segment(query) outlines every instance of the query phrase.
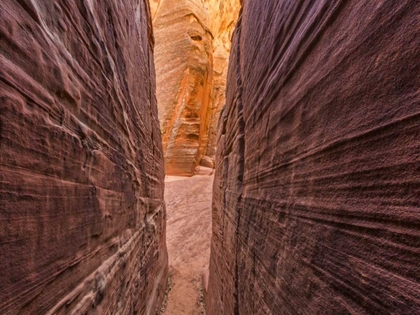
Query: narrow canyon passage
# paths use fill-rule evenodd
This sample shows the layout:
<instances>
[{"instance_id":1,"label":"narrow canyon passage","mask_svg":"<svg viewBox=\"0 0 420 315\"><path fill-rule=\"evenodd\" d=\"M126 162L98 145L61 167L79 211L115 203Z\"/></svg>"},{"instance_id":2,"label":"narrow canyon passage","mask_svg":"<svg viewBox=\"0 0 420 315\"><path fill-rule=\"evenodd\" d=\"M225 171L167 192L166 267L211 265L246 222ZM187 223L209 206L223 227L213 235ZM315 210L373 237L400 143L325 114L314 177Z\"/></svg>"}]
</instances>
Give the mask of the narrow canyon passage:
<instances>
[{"instance_id":1,"label":"narrow canyon passage","mask_svg":"<svg viewBox=\"0 0 420 315\"><path fill-rule=\"evenodd\" d=\"M420 53L420 1L312 0L165 0L95 1L79 0L0 0L0 315L338 315L420 315Z\"/></svg>"},{"instance_id":2,"label":"narrow canyon passage","mask_svg":"<svg viewBox=\"0 0 420 315\"><path fill-rule=\"evenodd\" d=\"M170 315L195 314L204 314L204 307L202 297L202 274L208 267L210 252L211 222L211 204L213 176L199 175L191 177L165 176L165 198L167 206L167 244L169 259L169 282L170 290L167 297L166 308L162 314Z\"/></svg>"}]
</instances>

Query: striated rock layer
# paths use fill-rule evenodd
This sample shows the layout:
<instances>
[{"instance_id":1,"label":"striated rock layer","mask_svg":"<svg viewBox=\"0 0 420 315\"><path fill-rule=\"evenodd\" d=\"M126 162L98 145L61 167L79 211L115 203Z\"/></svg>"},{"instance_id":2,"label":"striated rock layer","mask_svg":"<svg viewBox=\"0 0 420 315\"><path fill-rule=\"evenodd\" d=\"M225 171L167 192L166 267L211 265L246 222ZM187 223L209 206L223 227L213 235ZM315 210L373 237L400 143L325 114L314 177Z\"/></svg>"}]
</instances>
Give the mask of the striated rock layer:
<instances>
[{"instance_id":1,"label":"striated rock layer","mask_svg":"<svg viewBox=\"0 0 420 315\"><path fill-rule=\"evenodd\" d=\"M157 74L157 94L163 141L163 146L165 153L166 174L193 175L200 153L204 146L204 139L200 136L206 134L208 127L207 109L211 95L212 83L212 36L210 31L202 21L206 21L206 15L200 1L164 1L160 6L154 21L154 34L156 41L155 55Z\"/></svg>"},{"instance_id":2,"label":"striated rock layer","mask_svg":"<svg viewBox=\"0 0 420 315\"><path fill-rule=\"evenodd\" d=\"M25 1L1 0L0 5L0 126L1 130L0 201L0 314L154 314L162 299L166 283L167 259L165 240L165 211L163 199L164 166L156 103L151 20L147 1L63 1L39 0Z\"/></svg>"},{"instance_id":3,"label":"striated rock layer","mask_svg":"<svg viewBox=\"0 0 420 315\"><path fill-rule=\"evenodd\" d=\"M228 78L227 104L220 119L213 205L213 227L207 307L209 315L224 314L420 314L420 78L420 2L415 0L395 1L297 1L245 0L233 41Z\"/></svg>"},{"instance_id":4,"label":"striated rock layer","mask_svg":"<svg viewBox=\"0 0 420 315\"><path fill-rule=\"evenodd\" d=\"M234 28L237 20L240 7L240 0L207 0L206 7L209 13L210 19L210 28L214 36L212 43L213 47L213 83L212 98L209 105L209 127L206 145L204 153L205 156L201 158L200 164L205 166L204 161L209 158L214 160L216 154L217 140L217 129L220 113L226 101L226 83L231 45L231 40Z\"/></svg>"},{"instance_id":5,"label":"striated rock layer","mask_svg":"<svg viewBox=\"0 0 420 315\"><path fill-rule=\"evenodd\" d=\"M157 94L165 157L166 173L177 175L193 175L196 167L204 156L210 155L206 158L214 158L215 138L218 114L224 103L224 97L227 68L227 63L230 47L230 37L235 23L239 5L238 0L212 0L203 2L199 0L179 1L168 1L150 0L153 11L154 34L156 41L155 55L157 74Z\"/></svg>"}]
</instances>

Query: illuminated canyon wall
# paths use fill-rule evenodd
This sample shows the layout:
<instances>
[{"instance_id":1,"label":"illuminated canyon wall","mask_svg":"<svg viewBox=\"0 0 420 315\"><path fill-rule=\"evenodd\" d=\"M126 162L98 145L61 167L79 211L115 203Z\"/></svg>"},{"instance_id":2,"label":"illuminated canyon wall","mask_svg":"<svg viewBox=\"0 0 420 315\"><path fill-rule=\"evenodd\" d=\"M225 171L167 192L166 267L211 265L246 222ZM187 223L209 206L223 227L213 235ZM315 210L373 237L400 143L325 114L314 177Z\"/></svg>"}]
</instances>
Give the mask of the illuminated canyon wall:
<instances>
[{"instance_id":1,"label":"illuminated canyon wall","mask_svg":"<svg viewBox=\"0 0 420 315\"><path fill-rule=\"evenodd\" d=\"M181 1L160 1L150 0L152 11L155 41L155 57L157 73L157 95L165 158L166 173L174 175L193 175L197 166L201 165L213 167L215 154L217 126L220 111L225 101L225 87L231 39L239 8L239 1L233 0L204 1L199 0Z\"/></svg>"}]
</instances>

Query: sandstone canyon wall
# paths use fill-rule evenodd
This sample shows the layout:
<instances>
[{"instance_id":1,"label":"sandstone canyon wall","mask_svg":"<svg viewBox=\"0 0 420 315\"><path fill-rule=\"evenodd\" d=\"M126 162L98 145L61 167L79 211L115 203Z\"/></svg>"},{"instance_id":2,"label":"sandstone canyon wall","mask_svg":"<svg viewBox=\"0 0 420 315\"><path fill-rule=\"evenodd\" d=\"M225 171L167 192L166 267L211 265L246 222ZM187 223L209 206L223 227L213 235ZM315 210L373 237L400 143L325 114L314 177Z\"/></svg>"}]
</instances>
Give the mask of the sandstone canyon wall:
<instances>
[{"instance_id":1,"label":"sandstone canyon wall","mask_svg":"<svg viewBox=\"0 0 420 315\"><path fill-rule=\"evenodd\" d=\"M213 83L209 113L209 130L205 145L204 156L214 160L216 155L217 139L217 130L220 113L226 101L226 83L231 45L231 41L235 25L239 14L240 4L240 0L207 0L205 6L209 13L210 19L210 28L214 36L212 43L213 45Z\"/></svg>"},{"instance_id":2,"label":"sandstone canyon wall","mask_svg":"<svg viewBox=\"0 0 420 315\"><path fill-rule=\"evenodd\" d=\"M157 94L165 157L166 173L176 175L193 175L196 167L204 156L208 155L214 159L214 153L218 115L224 103L225 84L227 71L227 64L230 48L230 36L234 27L239 6L239 0L216 0L162 1L150 0L152 11L155 38L156 42L155 55L157 74Z\"/></svg>"},{"instance_id":3,"label":"sandstone canyon wall","mask_svg":"<svg viewBox=\"0 0 420 315\"><path fill-rule=\"evenodd\" d=\"M166 281L167 259L165 240L165 211L163 199L164 166L155 93L152 25L147 1L139 0L122 1L40 0L1 0L0 5L0 108L1 147L0 184L0 314L154 314L162 299Z\"/></svg>"},{"instance_id":4,"label":"sandstone canyon wall","mask_svg":"<svg viewBox=\"0 0 420 315\"><path fill-rule=\"evenodd\" d=\"M231 314L420 314L420 308L420 39L420 2L416 0L392 1L329 1L245 0L234 36L229 67L227 101L220 120L213 204L213 227L209 284L207 298L208 315Z\"/></svg>"}]
</instances>

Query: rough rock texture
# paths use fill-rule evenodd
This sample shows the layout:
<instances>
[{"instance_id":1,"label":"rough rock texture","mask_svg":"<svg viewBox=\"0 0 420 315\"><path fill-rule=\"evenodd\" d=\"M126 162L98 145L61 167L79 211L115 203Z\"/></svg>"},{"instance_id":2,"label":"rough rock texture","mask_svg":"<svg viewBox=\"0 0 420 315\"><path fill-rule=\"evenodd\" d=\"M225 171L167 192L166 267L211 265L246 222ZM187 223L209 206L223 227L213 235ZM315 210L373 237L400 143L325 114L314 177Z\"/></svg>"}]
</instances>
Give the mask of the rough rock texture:
<instances>
[{"instance_id":1,"label":"rough rock texture","mask_svg":"<svg viewBox=\"0 0 420 315\"><path fill-rule=\"evenodd\" d=\"M153 10L154 35L156 40L155 56L157 72L157 93L165 159L166 173L178 175L192 175L203 156L208 155L214 157L215 137L218 114L224 102L224 96L228 57L230 46L230 35L233 29L239 6L238 0L212 0L204 2L200 0L179 1L168 1L150 0Z\"/></svg>"},{"instance_id":2,"label":"rough rock texture","mask_svg":"<svg viewBox=\"0 0 420 315\"><path fill-rule=\"evenodd\" d=\"M32 0L25 1L1 0L0 5L0 129L1 134L0 197L0 314L154 314L162 299L166 281L167 259L165 240L165 212L163 200L164 166L156 104L151 23L147 1L73 1Z\"/></svg>"},{"instance_id":3,"label":"rough rock texture","mask_svg":"<svg viewBox=\"0 0 420 315\"><path fill-rule=\"evenodd\" d=\"M420 314L420 140L420 2L416 0L392 1L327 1L245 0L233 41L228 80L227 104L220 119L213 205L213 227L207 307L210 315L227 314Z\"/></svg>"}]
</instances>

